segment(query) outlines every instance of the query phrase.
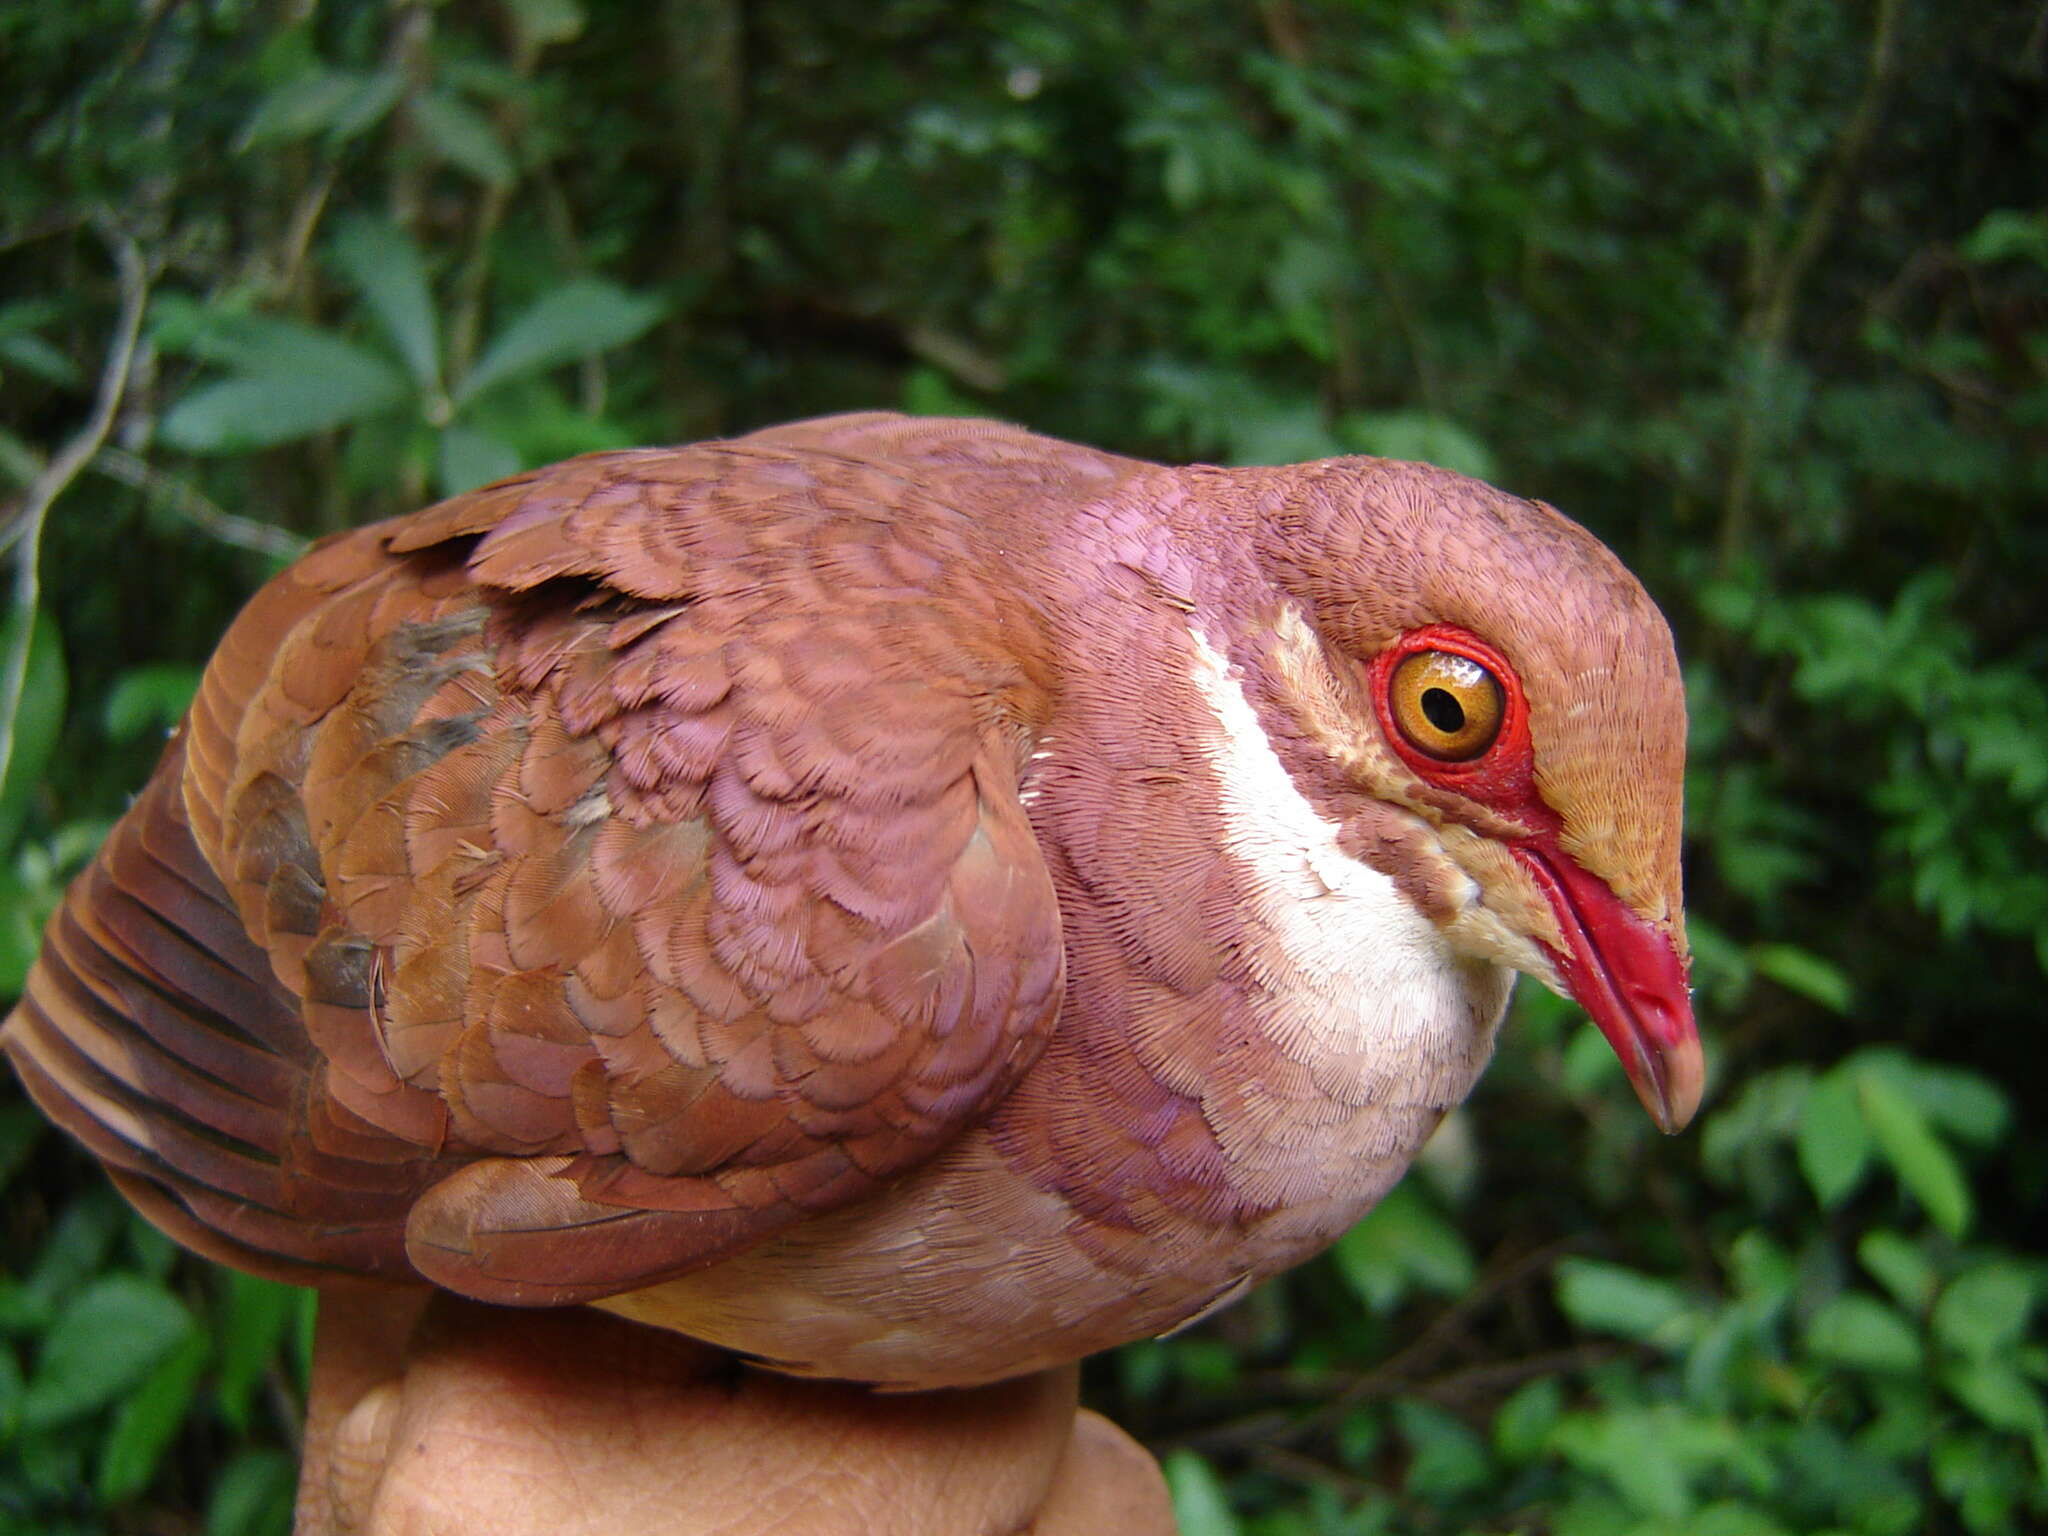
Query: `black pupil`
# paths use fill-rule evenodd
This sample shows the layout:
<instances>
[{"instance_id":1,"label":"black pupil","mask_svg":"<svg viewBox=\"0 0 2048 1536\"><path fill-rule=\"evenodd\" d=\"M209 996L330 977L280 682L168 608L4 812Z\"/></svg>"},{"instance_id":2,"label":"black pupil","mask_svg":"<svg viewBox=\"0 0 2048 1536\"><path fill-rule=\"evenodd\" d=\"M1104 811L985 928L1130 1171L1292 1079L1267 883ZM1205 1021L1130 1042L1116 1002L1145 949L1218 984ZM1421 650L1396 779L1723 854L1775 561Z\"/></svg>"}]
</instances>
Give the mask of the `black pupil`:
<instances>
[{"instance_id":1,"label":"black pupil","mask_svg":"<svg viewBox=\"0 0 2048 1536\"><path fill-rule=\"evenodd\" d=\"M1447 735L1455 735L1463 729L1466 723L1465 711L1457 699L1443 688L1429 688L1421 694L1420 703L1423 713L1435 728Z\"/></svg>"}]
</instances>

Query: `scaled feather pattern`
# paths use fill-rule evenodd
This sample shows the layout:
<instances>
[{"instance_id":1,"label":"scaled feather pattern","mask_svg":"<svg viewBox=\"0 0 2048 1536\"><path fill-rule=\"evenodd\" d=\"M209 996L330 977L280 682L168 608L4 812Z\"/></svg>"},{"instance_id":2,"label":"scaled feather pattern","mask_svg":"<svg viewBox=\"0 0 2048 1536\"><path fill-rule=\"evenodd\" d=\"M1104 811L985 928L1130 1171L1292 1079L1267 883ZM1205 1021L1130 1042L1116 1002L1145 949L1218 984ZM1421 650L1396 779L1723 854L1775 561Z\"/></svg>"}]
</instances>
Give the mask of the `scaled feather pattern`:
<instances>
[{"instance_id":1,"label":"scaled feather pattern","mask_svg":"<svg viewBox=\"0 0 2048 1536\"><path fill-rule=\"evenodd\" d=\"M299 1283L362 1275L522 1305L594 1302L797 1371L917 1387L996 1379L1179 1325L1332 1241L1385 1191L1483 1066L1516 968L1580 994L1573 923L1603 942L1578 881L1683 979L1677 836L1684 711L1664 622L1614 557L1554 511L1429 467L1350 459L1271 470L1166 469L992 424L870 415L806 422L720 443L588 455L328 540L261 590L226 635L157 771L57 914L3 1044L27 1088L164 1231L224 1263ZM1448 781L1393 738L1374 694L1375 656L1445 624L1499 649L1525 727L1520 795Z\"/></svg>"}]
</instances>

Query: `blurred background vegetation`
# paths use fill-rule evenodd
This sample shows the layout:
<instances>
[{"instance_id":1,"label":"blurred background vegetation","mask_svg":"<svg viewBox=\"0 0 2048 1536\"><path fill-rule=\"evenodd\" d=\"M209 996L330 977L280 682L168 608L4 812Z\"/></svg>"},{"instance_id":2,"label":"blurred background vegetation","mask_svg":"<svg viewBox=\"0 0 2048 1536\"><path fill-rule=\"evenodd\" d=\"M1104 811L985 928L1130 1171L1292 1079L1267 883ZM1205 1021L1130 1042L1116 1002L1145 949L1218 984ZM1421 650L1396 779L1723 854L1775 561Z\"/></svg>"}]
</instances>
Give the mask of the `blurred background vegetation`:
<instances>
[{"instance_id":1,"label":"blurred background vegetation","mask_svg":"<svg viewBox=\"0 0 2048 1536\"><path fill-rule=\"evenodd\" d=\"M2048 1524L2043 988L2048 959L2048 458L2048 9L1982 0L1177 0L1117 6L1078 0L5 0L0 5L0 488L16 578L0 655L0 988L17 988L45 913L147 769L233 609L307 538L581 450L715 435L841 407L983 413L1147 457L1272 463L1352 450L1435 460L1560 504L1618 547L1672 617L1691 688L1690 889L1712 1088L1693 1134L1656 1138L1601 1040L1569 1008L1525 987L1491 1075L1402 1190L1332 1253L1202 1329L1091 1365L1091 1395L1165 1457L1187 1533L1992 1533ZM246 1533L283 1530L308 1311L301 1296L182 1259L7 1087L0 1118L0 1530Z\"/></svg>"}]
</instances>

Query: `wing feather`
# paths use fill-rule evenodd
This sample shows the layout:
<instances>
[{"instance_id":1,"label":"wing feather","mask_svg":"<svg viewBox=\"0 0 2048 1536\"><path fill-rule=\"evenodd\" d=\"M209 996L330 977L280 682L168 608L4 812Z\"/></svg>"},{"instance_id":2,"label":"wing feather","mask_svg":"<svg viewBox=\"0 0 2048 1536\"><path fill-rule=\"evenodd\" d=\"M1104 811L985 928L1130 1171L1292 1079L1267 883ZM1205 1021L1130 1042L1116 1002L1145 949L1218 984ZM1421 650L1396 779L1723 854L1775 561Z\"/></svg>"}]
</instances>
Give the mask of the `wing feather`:
<instances>
[{"instance_id":1,"label":"wing feather","mask_svg":"<svg viewBox=\"0 0 2048 1536\"><path fill-rule=\"evenodd\" d=\"M61 911L4 1044L40 1103L111 1164L130 1198L180 1239L242 1266L303 1278L309 1267L427 1277L475 1296L512 1303L587 1300L709 1264L878 1187L936 1151L1004 1094L1041 1051L1058 1011L1064 971L1057 899L1018 795L1018 774L1051 707L1050 642L1027 607L1003 600L972 510L1007 482L1034 494L1109 474L1078 449L1034 466L1021 433L974 433L943 449L878 416L687 449L588 455L323 544L256 597L216 653L178 743Z\"/></svg>"}]
</instances>

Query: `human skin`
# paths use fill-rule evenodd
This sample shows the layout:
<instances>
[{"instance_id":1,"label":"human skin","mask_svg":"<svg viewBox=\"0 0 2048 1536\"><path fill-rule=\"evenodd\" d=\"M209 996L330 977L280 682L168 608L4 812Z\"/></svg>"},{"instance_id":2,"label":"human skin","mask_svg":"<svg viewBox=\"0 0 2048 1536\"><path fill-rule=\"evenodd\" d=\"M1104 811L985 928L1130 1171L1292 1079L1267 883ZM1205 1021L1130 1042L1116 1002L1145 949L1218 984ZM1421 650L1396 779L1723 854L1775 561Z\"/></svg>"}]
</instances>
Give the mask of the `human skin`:
<instances>
[{"instance_id":1,"label":"human skin","mask_svg":"<svg viewBox=\"0 0 2048 1536\"><path fill-rule=\"evenodd\" d=\"M442 1298L364 1290L325 1297L298 1509L298 1536L618 1536L768 1536L833 1536L885 1532L914 1536L1087 1536L1171 1536L1174 1519L1158 1465L1125 1432L1078 1405L1075 1366L975 1389L892 1395L846 1384L795 1380L752 1369L707 1346L582 1309L513 1311Z\"/></svg>"}]
</instances>

